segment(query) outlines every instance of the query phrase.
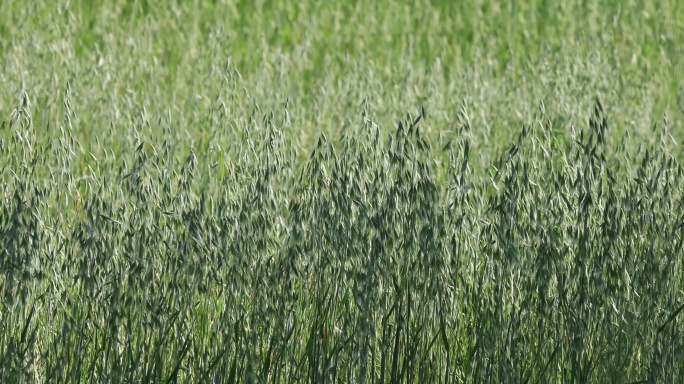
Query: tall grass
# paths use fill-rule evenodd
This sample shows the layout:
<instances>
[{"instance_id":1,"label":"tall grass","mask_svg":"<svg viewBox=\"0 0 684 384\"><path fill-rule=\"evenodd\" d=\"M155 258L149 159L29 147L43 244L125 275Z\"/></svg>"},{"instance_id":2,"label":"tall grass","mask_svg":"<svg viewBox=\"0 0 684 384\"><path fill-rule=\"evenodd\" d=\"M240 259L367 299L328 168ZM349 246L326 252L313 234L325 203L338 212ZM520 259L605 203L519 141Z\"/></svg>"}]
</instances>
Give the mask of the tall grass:
<instances>
[{"instance_id":1,"label":"tall grass","mask_svg":"<svg viewBox=\"0 0 684 384\"><path fill-rule=\"evenodd\" d=\"M8 4L0 5L0 112L0 363L0 382L526 382L679 382L684 375L682 230L684 214L681 156L681 75L677 2L664 2L659 9L639 3L541 5L429 2L253 4L213 2L155 7L143 1Z\"/></svg>"}]
</instances>

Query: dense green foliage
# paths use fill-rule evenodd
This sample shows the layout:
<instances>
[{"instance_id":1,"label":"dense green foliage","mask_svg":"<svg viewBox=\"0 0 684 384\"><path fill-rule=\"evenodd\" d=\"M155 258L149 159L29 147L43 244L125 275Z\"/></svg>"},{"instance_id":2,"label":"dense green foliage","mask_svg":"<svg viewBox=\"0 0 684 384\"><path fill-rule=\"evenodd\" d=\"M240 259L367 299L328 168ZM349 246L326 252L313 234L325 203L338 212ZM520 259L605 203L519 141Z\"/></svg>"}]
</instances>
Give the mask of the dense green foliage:
<instances>
[{"instance_id":1,"label":"dense green foliage","mask_svg":"<svg viewBox=\"0 0 684 384\"><path fill-rule=\"evenodd\" d=\"M8 1L0 2L0 382L316 382L527 382L680 382L684 376L684 187L681 146L684 105L684 5L677 1L463 1L167 1Z\"/></svg>"}]
</instances>

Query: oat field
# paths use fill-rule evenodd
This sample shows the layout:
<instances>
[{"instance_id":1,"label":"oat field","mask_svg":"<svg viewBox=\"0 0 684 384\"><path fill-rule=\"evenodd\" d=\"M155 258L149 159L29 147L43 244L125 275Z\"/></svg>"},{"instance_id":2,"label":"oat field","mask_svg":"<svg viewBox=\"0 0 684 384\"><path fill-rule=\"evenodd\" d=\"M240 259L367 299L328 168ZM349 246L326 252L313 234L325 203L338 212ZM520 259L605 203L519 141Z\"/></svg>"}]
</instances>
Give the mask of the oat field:
<instances>
[{"instance_id":1,"label":"oat field","mask_svg":"<svg viewBox=\"0 0 684 384\"><path fill-rule=\"evenodd\" d=\"M674 0L465 1L411 0L348 1L128 0L0 1L0 383L681 383L684 379L684 126L684 3Z\"/></svg>"}]
</instances>

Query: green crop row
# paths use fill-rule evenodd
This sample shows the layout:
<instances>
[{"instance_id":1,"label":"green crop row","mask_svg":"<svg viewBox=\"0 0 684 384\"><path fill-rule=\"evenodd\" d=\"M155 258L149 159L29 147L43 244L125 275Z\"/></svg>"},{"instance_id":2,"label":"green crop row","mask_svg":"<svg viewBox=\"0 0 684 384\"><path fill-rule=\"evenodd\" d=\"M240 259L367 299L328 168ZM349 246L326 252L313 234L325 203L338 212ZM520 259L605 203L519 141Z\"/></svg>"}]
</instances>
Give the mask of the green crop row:
<instances>
[{"instance_id":1,"label":"green crop row","mask_svg":"<svg viewBox=\"0 0 684 384\"><path fill-rule=\"evenodd\" d=\"M677 1L456 2L419 0L370 2L198 1L153 3L145 0L0 2L0 383L65 382L276 382L470 383L679 382L684 375L684 188L681 147L684 87L682 7Z\"/></svg>"}]
</instances>

